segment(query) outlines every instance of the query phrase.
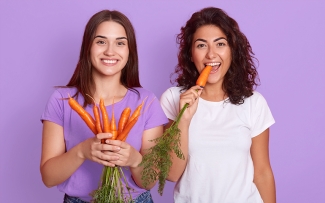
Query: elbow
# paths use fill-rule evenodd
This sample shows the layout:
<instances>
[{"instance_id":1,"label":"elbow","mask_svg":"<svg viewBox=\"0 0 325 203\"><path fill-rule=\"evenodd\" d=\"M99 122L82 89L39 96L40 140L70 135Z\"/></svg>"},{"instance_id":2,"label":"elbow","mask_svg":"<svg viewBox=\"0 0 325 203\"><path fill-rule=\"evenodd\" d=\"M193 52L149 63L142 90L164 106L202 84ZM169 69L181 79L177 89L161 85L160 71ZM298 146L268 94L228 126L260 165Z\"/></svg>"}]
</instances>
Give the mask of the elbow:
<instances>
[{"instance_id":1,"label":"elbow","mask_svg":"<svg viewBox=\"0 0 325 203\"><path fill-rule=\"evenodd\" d=\"M43 173L41 169L41 176L43 184L48 188L50 188L56 186L56 184L52 183L54 182L49 179L51 178L48 178L44 172Z\"/></svg>"},{"instance_id":2,"label":"elbow","mask_svg":"<svg viewBox=\"0 0 325 203\"><path fill-rule=\"evenodd\" d=\"M48 181L42 177L43 184L48 188L51 188L55 186L55 185L50 183L50 181Z\"/></svg>"},{"instance_id":3,"label":"elbow","mask_svg":"<svg viewBox=\"0 0 325 203\"><path fill-rule=\"evenodd\" d=\"M180 179L181 175L171 174L169 174L167 178L167 180L172 182L176 182Z\"/></svg>"}]
</instances>

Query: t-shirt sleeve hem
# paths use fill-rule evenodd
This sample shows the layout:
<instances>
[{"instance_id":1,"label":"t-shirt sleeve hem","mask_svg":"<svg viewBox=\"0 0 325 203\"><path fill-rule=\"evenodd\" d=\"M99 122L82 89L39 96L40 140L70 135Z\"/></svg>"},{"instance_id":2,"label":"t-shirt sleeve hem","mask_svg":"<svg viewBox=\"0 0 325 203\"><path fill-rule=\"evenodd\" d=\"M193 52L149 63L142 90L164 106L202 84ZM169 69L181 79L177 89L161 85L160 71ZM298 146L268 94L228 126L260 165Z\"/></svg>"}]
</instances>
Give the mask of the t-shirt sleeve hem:
<instances>
[{"instance_id":1,"label":"t-shirt sleeve hem","mask_svg":"<svg viewBox=\"0 0 325 203\"><path fill-rule=\"evenodd\" d=\"M145 126L144 130L146 130L157 127L157 126L164 125L168 123L168 119L166 118L167 119L163 119L165 120L157 123L155 123L148 125Z\"/></svg>"},{"instance_id":2,"label":"t-shirt sleeve hem","mask_svg":"<svg viewBox=\"0 0 325 203\"><path fill-rule=\"evenodd\" d=\"M252 134L251 138L252 136L252 138L257 136L261 134L263 132L268 128L272 126L275 122L274 120L273 120L269 122L264 125L264 127Z\"/></svg>"},{"instance_id":3,"label":"t-shirt sleeve hem","mask_svg":"<svg viewBox=\"0 0 325 203\"><path fill-rule=\"evenodd\" d=\"M43 117L39 120L43 123L43 121L47 121L52 122L59 125L63 127L63 125L61 121L54 120L51 118L47 117Z\"/></svg>"}]
</instances>

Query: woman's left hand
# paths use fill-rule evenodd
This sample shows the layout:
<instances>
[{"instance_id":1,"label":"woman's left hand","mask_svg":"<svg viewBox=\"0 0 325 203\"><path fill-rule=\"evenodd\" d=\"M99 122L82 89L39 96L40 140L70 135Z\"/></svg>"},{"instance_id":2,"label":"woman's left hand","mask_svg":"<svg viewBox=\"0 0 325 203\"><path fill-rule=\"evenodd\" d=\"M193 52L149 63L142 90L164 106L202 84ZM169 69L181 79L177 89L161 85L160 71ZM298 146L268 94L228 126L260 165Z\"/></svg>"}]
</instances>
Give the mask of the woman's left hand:
<instances>
[{"instance_id":1,"label":"woman's left hand","mask_svg":"<svg viewBox=\"0 0 325 203\"><path fill-rule=\"evenodd\" d=\"M111 161L109 162L118 166L127 166L135 168L136 167L140 164L142 160L142 156L139 151L138 151L132 147L132 146L125 142L117 140L106 140L106 144L107 144L112 146L112 150L106 151L104 152L105 154L118 157L118 159L113 161ZM118 149L115 148L118 147ZM113 149L114 147L114 151Z\"/></svg>"}]
</instances>

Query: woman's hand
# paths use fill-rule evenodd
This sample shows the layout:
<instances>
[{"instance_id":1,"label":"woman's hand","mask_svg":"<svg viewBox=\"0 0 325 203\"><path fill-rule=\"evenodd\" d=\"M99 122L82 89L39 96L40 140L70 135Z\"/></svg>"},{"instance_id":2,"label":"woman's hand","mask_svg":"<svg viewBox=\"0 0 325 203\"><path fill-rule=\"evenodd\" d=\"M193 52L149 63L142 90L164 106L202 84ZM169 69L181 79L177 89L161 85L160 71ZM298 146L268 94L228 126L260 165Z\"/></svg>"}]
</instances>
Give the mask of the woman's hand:
<instances>
[{"instance_id":1,"label":"woman's hand","mask_svg":"<svg viewBox=\"0 0 325 203\"><path fill-rule=\"evenodd\" d=\"M195 113L197 109L198 103L198 99L200 96L202 92L202 88L199 86L198 85L191 87L191 88L184 92L180 95L180 100L179 104L181 110L185 104L188 103L188 106L183 115L182 118L188 121L190 121Z\"/></svg>"},{"instance_id":2,"label":"woman's hand","mask_svg":"<svg viewBox=\"0 0 325 203\"><path fill-rule=\"evenodd\" d=\"M106 140L106 143L108 150L104 152L106 157L114 157L114 159L110 158L109 162L110 164L121 166L128 166L132 168L136 168L140 164L142 160L142 156L139 151L138 151L132 147L132 146L125 142L117 140Z\"/></svg>"},{"instance_id":3,"label":"woman's hand","mask_svg":"<svg viewBox=\"0 0 325 203\"><path fill-rule=\"evenodd\" d=\"M103 139L108 139L112 137L112 134L108 133L100 133L95 136L95 137L87 139L81 143L80 144L80 148L81 148L79 156L83 159L88 159L106 166L110 166L112 167L115 165L109 162L111 161L115 161L119 159L119 157L113 154L107 154L106 152L110 150L111 151L119 151L120 148L117 146L111 146L106 144L102 144L101 141Z\"/></svg>"}]
</instances>

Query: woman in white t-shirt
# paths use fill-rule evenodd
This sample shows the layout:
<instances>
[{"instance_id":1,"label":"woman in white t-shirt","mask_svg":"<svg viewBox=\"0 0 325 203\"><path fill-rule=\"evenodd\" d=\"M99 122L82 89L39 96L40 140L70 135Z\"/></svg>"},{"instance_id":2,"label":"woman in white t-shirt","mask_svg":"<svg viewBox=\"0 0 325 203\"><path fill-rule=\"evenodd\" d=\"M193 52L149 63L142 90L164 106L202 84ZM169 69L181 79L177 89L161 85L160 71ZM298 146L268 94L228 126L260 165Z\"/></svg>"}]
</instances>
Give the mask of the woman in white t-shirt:
<instances>
[{"instance_id":1,"label":"woman in white t-shirt","mask_svg":"<svg viewBox=\"0 0 325 203\"><path fill-rule=\"evenodd\" d=\"M269 159L269 127L275 122L266 101L262 95L253 89L257 86L258 76L254 62L254 54L248 40L240 30L236 21L230 17L222 9L210 7L193 14L177 37L179 45L178 62L175 72L178 76L176 79L177 87L172 87L165 91L161 98L161 104L170 121L166 128L175 120L180 108L189 102L189 106L184 113L178 126L181 131L181 147L186 159L182 160L173 155L173 164L168 179L172 181L177 181L174 192L174 199L176 203L210 203L214 202L221 203L276 203L275 183ZM195 84L199 74L206 65L213 66L206 85L203 89Z\"/></svg>"}]
</instances>

